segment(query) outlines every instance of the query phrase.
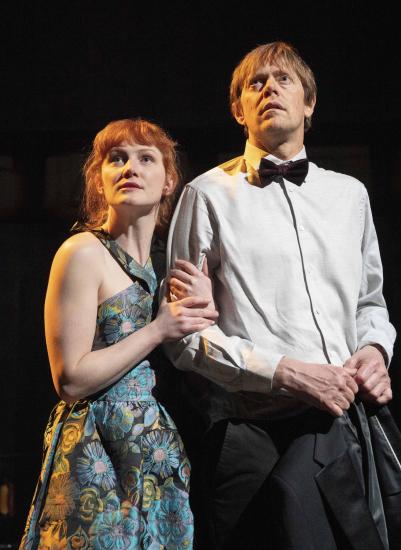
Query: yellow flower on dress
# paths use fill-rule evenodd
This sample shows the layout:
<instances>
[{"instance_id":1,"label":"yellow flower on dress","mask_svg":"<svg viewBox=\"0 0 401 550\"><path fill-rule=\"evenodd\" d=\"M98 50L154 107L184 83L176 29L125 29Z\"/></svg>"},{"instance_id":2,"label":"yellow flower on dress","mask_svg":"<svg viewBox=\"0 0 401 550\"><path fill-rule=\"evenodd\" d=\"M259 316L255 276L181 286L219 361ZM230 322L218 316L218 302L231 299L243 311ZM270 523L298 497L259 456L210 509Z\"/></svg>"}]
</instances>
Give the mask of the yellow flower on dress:
<instances>
[{"instance_id":1,"label":"yellow flower on dress","mask_svg":"<svg viewBox=\"0 0 401 550\"><path fill-rule=\"evenodd\" d=\"M160 499L160 489L158 486L158 481L156 476L150 475L145 475L143 483L143 498L142 507L145 511L149 509L154 500Z\"/></svg>"},{"instance_id":2,"label":"yellow flower on dress","mask_svg":"<svg viewBox=\"0 0 401 550\"><path fill-rule=\"evenodd\" d=\"M73 422L69 422L65 424L65 425L62 431L61 438L61 448L63 452L67 454L71 452L75 446L80 440L82 435L82 429L80 424Z\"/></svg>"},{"instance_id":3,"label":"yellow flower on dress","mask_svg":"<svg viewBox=\"0 0 401 550\"><path fill-rule=\"evenodd\" d=\"M53 472L61 474L62 473L69 473L70 471L70 466L68 458L59 450L56 453L54 460L53 467Z\"/></svg>"},{"instance_id":4,"label":"yellow flower on dress","mask_svg":"<svg viewBox=\"0 0 401 550\"><path fill-rule=\"evenodd\" d=\"M68 538L68 550L87 550L90 544L88 535L86 533L82 528L83 527L78 527L74 534Z\"/></svg>"},{"instance_id":5,"label":"yellow flower on dress","mask_svg":"<svg viewBox=\"0 0 401 550\"><path fill-rule=\"evenodd\" d=\"M47 523L40 531L40 540L38 546L38 550L65 550L67 547L67 540L66 538L67 526L65 521L56 521L58 522Z\"/></svg>"},{"instance_id":6,"label":"yellow flower on dress","mask_svg":"<svg viewBox=\"0 0 401 550\"><path fill-rule=\"evenodd\" d=\"M43 516L52 521L59 520L63 520L75 509L74 498L76 495L76 488L73 482L71 481L68 473L63 473L59 474L54 474L51 476L46 500L43 512Z\"/></svg>"},{"instance_id":7,"label":"yellow flower on dress","mask_svg":"<svg viewBox=\"0 0 401 550\"><path fill-rule=\"evenodd\" d=\"M83 521L88 522L92 522L97 514L103 511L103 504L101 498L100 500L99 491L95 488L90 488L92 487L84 489L81 493L80 498L80 503L79 512L81 517Z\"/></svg>"},{"instance_id":8,"label":"yellow flower on dress","mask_svg":"<svg viewBox=\"0 0 401 550\"><path fill-rule=\"evenodd\" d=\"M139 501L140 497L141 481L141 471L136 467L132 467L125 472L122 478L122 485L128 496L130 501L133 505L137 505Z\"/></svg>"}]
</instances>

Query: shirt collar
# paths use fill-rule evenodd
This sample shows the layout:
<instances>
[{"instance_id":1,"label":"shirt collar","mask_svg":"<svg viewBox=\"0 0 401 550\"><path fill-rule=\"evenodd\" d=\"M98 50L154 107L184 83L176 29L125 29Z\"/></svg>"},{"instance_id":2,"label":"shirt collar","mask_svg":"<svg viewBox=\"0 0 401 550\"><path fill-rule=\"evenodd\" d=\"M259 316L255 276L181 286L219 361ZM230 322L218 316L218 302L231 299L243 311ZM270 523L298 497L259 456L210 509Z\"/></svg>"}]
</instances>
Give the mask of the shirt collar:
<instances>
[{"instance_id":1,"label":"shirt collar","mask_svg":"<svg viewBox=\"0 0 401 550\"><path fill-rule=\"evenodd\" d=\"M293 161L306 158L306 151L304 146L294 157L285 161L259 148L247 141L246 144L243 159L243 166L241 171L247 172L247 180L251 183L259 183L258 170L261 159L265 158L277 164L280 164L284 162Z\"/></svg>"},{"instance_id":2,"label":"shirt collar","mask_svg":"<svg viewBox=\"0 0 401 550\"><path fill-rule=\"evenodd\" d=\"M290 161L294 161L306 158L306 151L304 146L294 157L285 161L269 153L264 150L259 148L247 141L245 147L244 158L248 168L251 167L255 170L258 170L260 163L261 159L265 158L277 164Z\"/></svg>"}]
</instances>

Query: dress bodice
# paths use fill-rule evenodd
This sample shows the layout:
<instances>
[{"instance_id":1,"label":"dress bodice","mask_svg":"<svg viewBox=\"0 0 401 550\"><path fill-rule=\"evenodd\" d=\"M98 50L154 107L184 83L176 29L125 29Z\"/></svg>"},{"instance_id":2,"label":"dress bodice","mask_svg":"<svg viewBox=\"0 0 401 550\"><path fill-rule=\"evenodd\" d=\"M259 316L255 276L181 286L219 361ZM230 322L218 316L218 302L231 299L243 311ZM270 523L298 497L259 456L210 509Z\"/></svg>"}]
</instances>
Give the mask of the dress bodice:
<instances>
[{"instance_id":1,"label":"dress bodice","mask_svg":"<svg viewBox=\"0 0 401 550\"><path fill-rule=\"evenodd\" d=\"M100 240L120 266L133 279L131 285L102 302L98 307L95 336L92 348L93 351L115 344L132 333L142 328L152 320L153 300L157 285L156 277L150 257L143 267L127 253L109 236L103 232L95 232L96 237ZM118 381L103 393L100 398L114 401L138 399L145 400L152 398L151 391L155 383L154 373L150 366L148 359L144 359L130 370Z\"/></svg>"}]
</instances>

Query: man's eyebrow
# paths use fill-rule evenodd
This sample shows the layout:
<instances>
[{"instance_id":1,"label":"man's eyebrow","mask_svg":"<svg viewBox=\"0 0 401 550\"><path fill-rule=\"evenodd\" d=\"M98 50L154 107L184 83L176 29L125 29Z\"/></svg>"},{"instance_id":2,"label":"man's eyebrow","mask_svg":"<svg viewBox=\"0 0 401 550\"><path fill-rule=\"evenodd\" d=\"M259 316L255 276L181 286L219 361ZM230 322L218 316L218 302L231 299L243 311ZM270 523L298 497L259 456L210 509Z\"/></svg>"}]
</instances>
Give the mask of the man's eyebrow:
<instances>
[{"instance_id":1,"label":"man's eyebrow","mask_svg":"<svg viewBox=\"0 0 401 550\"><path fill-rule=\"evenodd\" d=\"M258 70L254 72L249 75L249 81L260 78L265 78L268 73L266 72L268 71L263 71L262 69L258 69Z\"/></svg>"}]
</instances>

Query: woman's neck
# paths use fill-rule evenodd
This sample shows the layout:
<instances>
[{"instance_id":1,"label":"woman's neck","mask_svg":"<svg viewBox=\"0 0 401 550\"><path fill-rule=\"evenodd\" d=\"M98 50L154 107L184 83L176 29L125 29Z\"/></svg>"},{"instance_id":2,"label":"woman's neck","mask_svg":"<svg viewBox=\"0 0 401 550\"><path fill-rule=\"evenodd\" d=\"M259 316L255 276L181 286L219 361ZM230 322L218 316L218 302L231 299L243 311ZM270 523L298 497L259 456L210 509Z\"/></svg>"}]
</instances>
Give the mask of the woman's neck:
<instances>
[{"instance_id":1,"label":"woman's neck","mask_svg":"<svg viewBox=\"0 0 401 550\"><path fill-rule=\"evenodd\" d=\"M119 211L118 216L113 209L109 209L108 217L102 228L109 233L126 252L142 265L144 265L148 259L150 254L150 248L155 225L155 217L147 215L136 217L124 216Z\"/></svg>"}]
</instances>

